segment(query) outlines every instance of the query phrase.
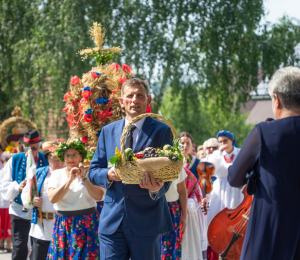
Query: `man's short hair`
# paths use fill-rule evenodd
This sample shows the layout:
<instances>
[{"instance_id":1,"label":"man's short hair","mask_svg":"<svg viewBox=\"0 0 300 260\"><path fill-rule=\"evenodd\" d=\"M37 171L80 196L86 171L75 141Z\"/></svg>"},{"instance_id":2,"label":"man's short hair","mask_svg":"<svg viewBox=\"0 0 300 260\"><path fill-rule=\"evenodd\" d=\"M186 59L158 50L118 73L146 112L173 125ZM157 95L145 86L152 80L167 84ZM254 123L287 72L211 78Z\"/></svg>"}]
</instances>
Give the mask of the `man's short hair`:
<instances>
[{"instance_id":1,"label":"man's short hair","mask_svg":"<svg viewBox=\"0 0 300 260\"><path fill-rule=\"evenodd\" d=\"M121 91L121 96L123 96L124 92L124 88L127 86L139 85L140 86L144 87L144 88L146 91L147 96L149 96L150 95L149 88L146 82L147 81L142 80L138 78L132 78L128 80L122 84Z\"/></svg>"}]
</instances>

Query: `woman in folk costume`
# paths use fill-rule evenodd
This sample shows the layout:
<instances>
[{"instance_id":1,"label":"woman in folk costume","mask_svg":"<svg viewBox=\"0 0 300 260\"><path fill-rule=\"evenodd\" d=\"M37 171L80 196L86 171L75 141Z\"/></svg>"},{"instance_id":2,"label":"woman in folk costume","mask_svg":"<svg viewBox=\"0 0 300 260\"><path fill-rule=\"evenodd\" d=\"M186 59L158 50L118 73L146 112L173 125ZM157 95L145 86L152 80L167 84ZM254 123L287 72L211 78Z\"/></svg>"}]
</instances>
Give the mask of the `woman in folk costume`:
<instances>
[{"instance_id":1,"label":"woman in folk costume","mask_svg":"<svg viewBox=\"0 0 300 260\"><path fill-rule=\"evenodd\" d=\"M184 168L190 170L198 181L199 177L197 173L197 165L199 164L200 160L194 156L192 156L192 161L189 163L187 163L188 155L191 153L192 149L193 138L190 134L186 132L182 132L179 136L181 140L181 144L184 148L182 152L181 152L185 159L185 161ZM200 207L197 211L199 222L199 228L201 243L201 247L203 251L203 259L207 259L206 258L207 238L207 219L206 215L204 215L201 209ZM202 192L200 188L201 194L202 197Z\"/></svg>"},{"instance_id":2,"label":"woman in folk costume","mask_svg":"<svg viewBox=\"0 0 300 260\"><path fill-rule=\"evenodd\" d=\"M177 259L181 259L181 244L182 236L179 234L186 229L187 223L187 194L185 182L185 179L187 175L184 169L182 169L179 176L176 180L172 182L168 191L165 195L166 199L168 203L169 210L172 220L174 230L170 232L162 234L161 237L161 259L164 260Z\"/></svg>"},{"instance_id":3,"label":"woman in folk costume","mask_svg":"<svg viewBox=\"0 0 300 260\"><path fill-rule=\"evenodd\" d=\"M57 149L57 157L62 161L66 163L66 168L57 170L52 173L48 185L48 194L50 202L54 204L54 208L56 211L51 243L49 249L47 259L51 260L58 259L99 259L99 241L97 232L98 230L99 214L96 210L96 200L101 200L103 195L103 189L92 184L86 176L86 171L84 167L79 167L79 163L83 161L87 156L87 152L82 142L74 142L62 143Z\"/></svg>"},{"instance_id":4,"label":"woman in folk costume","mask_svg":"<svg viewBox=\"0 0 300 260\"><path fill-rule=\"evenodd\" d=\"M232 187L229 183L227 179L228 173L228 167L232 165L236 158L240 150L237 146L235 141L234 134L228 131L222 130L218 132L217 137L220 144L220 148L212 153L209 157L208 161L214 164L215 168L215 172L214 174L217 178L213 184L213 189L211 193L210 198L209 208L207 216L207 222L209 223L214 216L226 207L229 208L236 208L242 201L244 197L242 193L242 189ZM210 248L208 250L208 259L218 259L217 253L211 252ZM204 204L206 203L206 199L203 199Z\"/></svg>"},{"instance_id":5,"label":"woman in folk costume","mask_svg":"<svg viewBox=\"0 0 300 260\"><path fill-rule=\"evenodd\" d=\"M192 259L201 260L206 259L206 249L207 243L205 243L205 247L203 252L200 230L198 214L198 210L200 209L201 205L202 194L199 182L195 177L190 171L186 169L187 178L186 176L185 183L188 195L188 218L186 231L184 232L182 240L182 260L194 260Z\"/></svg>"},{"instance_id":6,"label":"woman in folk costume","mask_svg":"<svg viewBox=\"0 0 300 260\"><path fill-rule=\"evenodd\" d=\"M185 132L181 132L179 135L179 137L181 140L181 144L184 148L182 152L183 157L184 155L185 161L184 168L186 168L192 172L196 178L197 180L198 178L198 176L196 168L200 161L196 156L192 155L193 142L193 138L189 133ZM187 160L190 153L192 159L190 163L187 163Z\"/></svg>"}]
</instances>

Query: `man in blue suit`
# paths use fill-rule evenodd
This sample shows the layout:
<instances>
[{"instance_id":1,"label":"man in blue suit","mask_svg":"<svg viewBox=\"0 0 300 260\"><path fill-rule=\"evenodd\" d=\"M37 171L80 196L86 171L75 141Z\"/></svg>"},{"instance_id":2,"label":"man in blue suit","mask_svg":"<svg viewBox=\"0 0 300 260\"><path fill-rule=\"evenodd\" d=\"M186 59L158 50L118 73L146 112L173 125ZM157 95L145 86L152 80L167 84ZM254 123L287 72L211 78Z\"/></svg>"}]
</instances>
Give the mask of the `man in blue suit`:
<instances>
[{"instance_id":1,"label":"man in blue suit","mask_svg":"<svg viewBox=\"0 0 300 260\"><path fill-rule=\"evenodd\" d=\"M95 184L107 189L103 209L101 213L99 225L100 255L101 259L120 260L131 258L133 260L156 260L160 259L160 234L173 230L172 223L164 194L169 190L170 182L163 183L161 180L155 180L152 173L146 173L139 185L124 185L116 173L114 167L108 168L108 162L111 157L115 156L115 149L117 146L120 151L120 139L124 126L135 117L146 112L146 108L151 102L151 96L147 84L143 81L137 78L133 78L123 83L121 91L120 104L125 110L126 114L126 118L107 125L102 130L99 138L96 152L90 165L89 174L90 181ZM149 117L140 120L132 125L127 137L131 140L132 150L136 153L148 147L162 147L166 144L172 144L172 133L170 128L165 124Z\"/></svg>"}]
</instances>

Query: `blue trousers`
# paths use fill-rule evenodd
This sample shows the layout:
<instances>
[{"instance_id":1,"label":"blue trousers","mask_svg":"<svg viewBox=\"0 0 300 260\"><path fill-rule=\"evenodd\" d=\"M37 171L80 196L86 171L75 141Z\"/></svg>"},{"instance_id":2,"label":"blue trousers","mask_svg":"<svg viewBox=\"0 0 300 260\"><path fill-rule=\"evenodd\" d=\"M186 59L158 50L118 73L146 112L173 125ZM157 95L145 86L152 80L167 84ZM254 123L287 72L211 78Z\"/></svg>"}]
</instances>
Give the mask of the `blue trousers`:
<instances>
[{"instance_id":1,"label":"blue trousers","mask_svg":"<svg viewBox=\"0 0 300 260\"><path fill-rule=\"evenodd\" d=\"M127 260L129 259L134 260L160 260L160 234L153 236L138 236L134 234L129 225L126 214L116 232L111 235L98 234L100 243L100 260Z\"/></svg>"}]
</instances>

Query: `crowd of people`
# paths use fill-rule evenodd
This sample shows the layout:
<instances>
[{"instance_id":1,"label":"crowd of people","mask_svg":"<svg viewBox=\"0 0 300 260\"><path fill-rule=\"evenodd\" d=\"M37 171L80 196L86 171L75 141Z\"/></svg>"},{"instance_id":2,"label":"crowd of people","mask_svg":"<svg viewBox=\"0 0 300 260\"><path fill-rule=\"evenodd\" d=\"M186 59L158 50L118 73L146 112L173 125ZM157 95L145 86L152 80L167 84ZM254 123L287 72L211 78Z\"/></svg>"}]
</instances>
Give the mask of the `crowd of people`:
<instances>
[{"instance_id":1,"label":"crowd of people","mask_svg":"<svg viewBox=\"0 0 300 260\"><path fill-rule=\"evenodd\" d=\"M220 257L209 245L207 231L209 222L224 208L236 208L244 198L241 188L247 183L249 172L255 172L255 187L252 207L242 252L240 259L246 260L273 259L300 259L300 226L298 218L300 191L300 170L298 162L300 142L300 68L288 67L277 70L269 84L269 88L275 120L258 124L250 133L241 149L237 147L233 132L222 130L199 146L195 144L192 136L186 132L180 133L178 137L183 148L184 165L175 181L167 182L154 178L153 173L146 172L139 184L123 184L114 167L109 167L109 159L114 156L116 147L120 150L120 139L124 126L134 118L144 113L152 101L146 82L135 77L123 83L120 103L126 113L125 118L105 126L101 131L95 153L88 170L80 164L88 155L84 144L76 140L65 142L47 142L48 146L40 150L43 139L36 130L28 130L20 140L25 150L0 163L0 224L0 250L12 251L12 259L26 259L30 250L29 259L99 259L124 260L151 259L216 260ZM130 148L136 153L148 147L159 148L172 143L172 132L169 126L149 116L133 123L125 139L125 148ZM215 169L212 179L213 187L211 193L204 198L199 179L197 168L200 162L211 162ZM36 164L36 181L27 178L27 158L31 152ZM33 192L35 183L37 197ZM0 145L0 155L4 151Z\"/></svg>"}]
</instances>

